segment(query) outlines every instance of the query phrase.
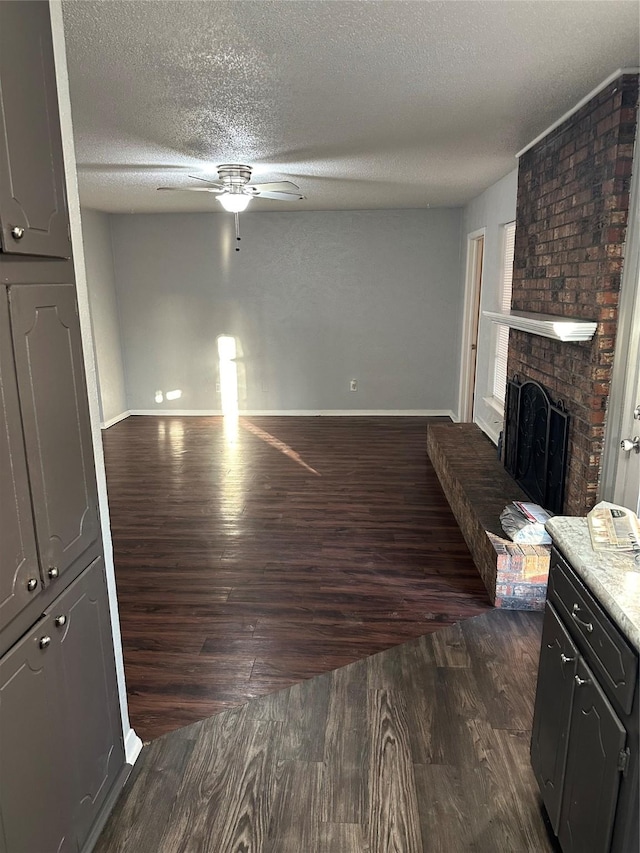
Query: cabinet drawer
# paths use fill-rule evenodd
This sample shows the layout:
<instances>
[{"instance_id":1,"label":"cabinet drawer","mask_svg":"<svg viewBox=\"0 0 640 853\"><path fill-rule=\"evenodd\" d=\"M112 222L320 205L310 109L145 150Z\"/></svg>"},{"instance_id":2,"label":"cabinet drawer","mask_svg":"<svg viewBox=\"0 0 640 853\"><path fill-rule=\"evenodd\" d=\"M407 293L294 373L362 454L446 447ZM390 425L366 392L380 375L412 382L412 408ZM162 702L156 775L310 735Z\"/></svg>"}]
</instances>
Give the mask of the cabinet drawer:
<instances>
[{"instance_id":1,"label":"cabinet drawer","mask_svg":"<svg viewBox=\"0 0 640 853\"><path fill-rule=\"evenodd\" d=\"M634 695L638 662L637 656L622 634L572 569L554 549L550 574L548 598L562 615L572 635L598 675L606 692L625 714L630 713Z\"/></svg>"}]
</instances>

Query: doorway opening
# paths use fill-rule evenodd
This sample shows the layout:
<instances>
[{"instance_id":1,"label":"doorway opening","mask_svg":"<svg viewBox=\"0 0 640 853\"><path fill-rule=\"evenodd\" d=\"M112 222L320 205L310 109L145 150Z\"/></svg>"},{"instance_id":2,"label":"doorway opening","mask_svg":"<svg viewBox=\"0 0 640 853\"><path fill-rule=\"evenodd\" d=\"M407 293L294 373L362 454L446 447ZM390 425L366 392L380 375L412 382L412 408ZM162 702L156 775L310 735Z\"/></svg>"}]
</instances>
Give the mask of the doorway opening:
<instances>
[{"instance_id":1,"label":"doorway opening","mask_svg":"<svg viewBox=\"0 0 640 853\"><path fill-rule=\"evenodd\" d=\"M605 435L599 493L599 498L622 505L640 514L640 452L636 451L636 439L640 438L640 233L638 227L640 216L640 170L634 170L632 178L627 235L619 305L617 337ZM637 143L635 157L639 156Z\"/></svg>"},{"instance_id":2,"label":"doorway opening","mask_svg":"<svg viewBox=\"0 0 640 853\"><path fill-rule=\"evenodd\" d=\"M485 228L467 235L467 258L465 284L465 311L463 323L460 384L458 413L460 422L469 422L473 419L476 378L476 370L480 301L482 285L484 253Z\"/></svg>"}]
</instances>

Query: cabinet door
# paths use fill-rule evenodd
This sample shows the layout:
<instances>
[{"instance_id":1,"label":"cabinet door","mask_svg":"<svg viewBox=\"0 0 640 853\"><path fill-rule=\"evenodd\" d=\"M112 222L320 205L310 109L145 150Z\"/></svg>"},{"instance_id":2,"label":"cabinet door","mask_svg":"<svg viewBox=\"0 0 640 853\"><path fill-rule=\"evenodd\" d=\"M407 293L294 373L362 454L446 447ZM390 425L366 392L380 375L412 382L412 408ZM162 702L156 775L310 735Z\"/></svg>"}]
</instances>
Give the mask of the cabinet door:
<instances>
[{"instance_id":1,"label":"cabinet door","mask_svg":"<svg viewBox=\"0 0 640 853\"><path fill-rule=\"evenodd\" d=\"M70 815L72 811L73 775L71 760L72 745L67 742L64 700L59 687L59 658L61 651L60 639L43 619L31 632L0 660L0 853L75 853Z\"/></svg>"},{"instance_id":2,"label":"cabinet door","mask_svg":"<svg viewBox=\"0 0 640 853\"><path fill-rule=\"evenodd\" d=\"M552 606L548 602L545 611L531 745L531 761L551 824L556 834L558 829L567 751L567 739L571 716L578 652Z\"/></svg>"},{"instance_id":3,"label":"cabinet door","mask_svg":"<svg viewBox=\"0 0 640 853\"><path fill-rule=\"evenodd\" d=\"M561 813L558 836L564 853L608 853L615 815L620 777L618 766L620 753L626 743L626 732L588 667L580 659L576 676L577 682L573 702Z\"/></svg>"},{"instance_id":4,"label":"cabinet door","mask_svg":"<svg viewBox=\"0 0 640 853\"><path fill-rule=\"evenodd\" d=\"M68 587L29 634L0 660L0 853L64 853L81 849L115 779L125 764L107 596L102 558L97 560Z\"/></svg>"},{"instance_id":5,"label":"cabinet door","mask_svg":"<svg viewBox=\"0 0 640 853\"><path fill-rule=\"evenodd\" d=\"M9 296L13 343L28 467L40 560L45 577L60 575L96 541L99 532L94 462L83 363L81 337L73 285L20 285L9 288Z\"/></svg>"},{"instance_id":6,"label":"cabinet door","mask_svg":"<svg viewBox=\"0 0 640 853\"><path fill-rule=\"evenodd\" d=\"M65 183L49 11L48 2L0 2L0 217L2 248L4 252L67 258L71 256L66 200Z\"/></svg>"},{"instance_id":7,"label":"cabinet door","mask_svg":"<svg viewBox=\"0 0 640 853\"><path fill-rule=\"evenodd\" d=\"M60 659L60 685L65 697L68 738L72 748L74 769L73 804L73 832L77 849L81 849L110 788L125 762L107 593L101 557L85 571L47 612L60 634L62 653Z\"/></svg>"},{"instance_id":8,"label":"cabinet door","mask_svg":"<svg viewBox=\"0 0 640 853\"><path fill-rule=\"evenodd\" d=\"M7 625L11 620L41 589L22 432L10 331L6 289L0 288L0 516L0 629Z\"/></svg>"}]
</instances>

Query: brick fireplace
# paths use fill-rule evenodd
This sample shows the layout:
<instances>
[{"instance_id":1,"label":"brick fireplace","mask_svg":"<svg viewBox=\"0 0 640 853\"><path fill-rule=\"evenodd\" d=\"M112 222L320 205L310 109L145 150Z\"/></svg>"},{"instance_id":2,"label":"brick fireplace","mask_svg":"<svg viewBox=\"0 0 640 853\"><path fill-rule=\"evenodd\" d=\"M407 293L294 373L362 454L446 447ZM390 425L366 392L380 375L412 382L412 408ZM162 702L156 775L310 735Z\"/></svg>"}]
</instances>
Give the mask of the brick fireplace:
<instances>
[{"instance_id":1,"label":"brick fireplace","mask_svg":"<svg viewBox=\"0 0 640 853\"><path fill-rule=\"evenodd\" d=\"M638 74L622 74L522 154L519 163L512 310L596 322L594 338L587 341L561 341L510 328L507 377L539 384L568 415L567 467L562 514L585 515L596 502L615 343L637 117ZM429 427L427 441L429 455L494 605L514 609L539 609L544 606L549 560L549 546L518 546L505 539L499 526L499 512L509 501L527 499L495 457L495 450L475 424L435 424Z\"/></svg>"},{"instance_id":2,"label":"brick fireplace","mask_svg":"<svg viewBox=\"0 0 640 853\"><path fill-rule=\"evenodd\" d=\"M519 167L512 309L598 321L593 340L581 343L556 341L512 329L509 338L508 375L539 382L566 405L570 420L564 514L585 515L595 503L601 464L602 447L617 326L618 304L627 220L638 98L638 75L622 75L521 156Z\"/></svg>"}]
</instances>

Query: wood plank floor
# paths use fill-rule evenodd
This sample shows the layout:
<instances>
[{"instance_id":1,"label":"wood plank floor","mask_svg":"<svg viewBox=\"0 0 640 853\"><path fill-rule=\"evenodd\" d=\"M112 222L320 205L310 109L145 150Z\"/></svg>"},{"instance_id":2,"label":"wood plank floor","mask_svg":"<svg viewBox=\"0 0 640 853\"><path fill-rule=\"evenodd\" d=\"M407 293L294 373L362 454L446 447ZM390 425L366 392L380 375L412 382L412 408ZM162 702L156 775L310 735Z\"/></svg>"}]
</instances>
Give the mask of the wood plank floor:
<instances>
[{"instance_id":1,"label":"wood plank floor","mask_svg":"<svg viewBox=\"0 0 640 853\"><path fill-rule=\"evenodd\" d=\"M219 417L131 417L104 431L104 445L131 724L145 740L367 656L490 608L486 593L426 454L426 418L314 417L242 418L234 424Z\"/></svg>"},{"instance_id":2,"label":"wood plank floor","mask_svg":"<svg viewBox=\"0 0 640 853\"><path fill-rule=\"evenodd\" d=\"M137 766L99 840L95 853L333 853L548 853L558 850L547 829L528 756L542 613L493 611L389 650L163 736L144 748Z\"/></svg>"}]
</instances>

